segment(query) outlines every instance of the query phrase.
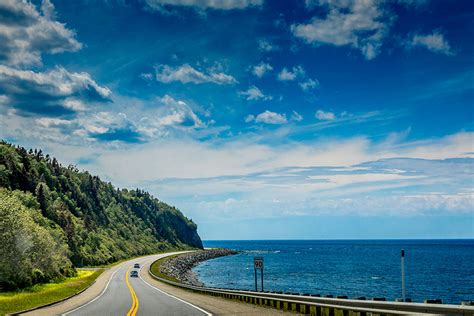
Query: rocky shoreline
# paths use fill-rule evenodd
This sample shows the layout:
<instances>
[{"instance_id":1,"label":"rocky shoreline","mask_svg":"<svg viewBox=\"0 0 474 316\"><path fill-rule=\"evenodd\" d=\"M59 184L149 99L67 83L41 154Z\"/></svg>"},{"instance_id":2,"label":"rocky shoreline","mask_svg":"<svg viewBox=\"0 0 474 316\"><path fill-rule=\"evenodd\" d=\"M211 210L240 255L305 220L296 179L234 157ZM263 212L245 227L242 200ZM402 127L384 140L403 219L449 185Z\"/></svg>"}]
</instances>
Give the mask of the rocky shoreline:
<instances>
[{"instance_id":1,"label":"rocky shoreline","mask_svg":"<svg viewBox=\"0 0 474 316\"><path fill-rule=\"evenodd\" d=\"M199 263L210 259L237 254L237 252L229 249L218 248L216 249L211 249L183 254L164 262L160 267L160 272L176 279L180 282L196 286L204 286L198 279L196 275L192 272L192 268L199 264Z\"/></svg>"}]
</instances>

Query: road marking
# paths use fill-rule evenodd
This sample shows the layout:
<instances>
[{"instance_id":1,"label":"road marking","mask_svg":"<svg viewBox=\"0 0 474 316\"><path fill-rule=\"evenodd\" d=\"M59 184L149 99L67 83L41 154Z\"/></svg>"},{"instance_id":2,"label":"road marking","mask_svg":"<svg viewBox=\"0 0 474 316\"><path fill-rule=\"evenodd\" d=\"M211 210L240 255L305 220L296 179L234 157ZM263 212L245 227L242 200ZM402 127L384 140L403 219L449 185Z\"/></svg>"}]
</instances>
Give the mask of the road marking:
<instances>
[{"instance_id":1,"label":"road marking","mask_svg":"<svg viewBox=\"0 0 474 316\"><path fill-rule=\"evenodd\" d=\"M129 311L128 310L127 316L135 316L138 310L139 304L138 297L137 297L133 288L130 283L129 278L129 273L131 269L131 266L126 272L126 283L129 290L132 296L132 305Z\"/></svg>"},{"instance_id":2,"label":"road marking","mask_svg":"<svg viewBox=\"0 0 474 316\"><path fill-rule=\"evenodd\" d=\"M142 268L140 268L139 274L139 278L146 284L152 288L160 292L161 293L166 295L190 306L202 312L208 316L213 316L213 314L203 309L175 296L168 293L152 285L143 279L140 274Z\"/></svg>"},{"instance_id":3,"label":"road marking","mask_svg":"<svg viewBox=\"0 0 474 316\"><path fill-rule=\"evenodd\" d=\"M118 271L120 268L119 266L110 276L105 288L103 290L99 295L92 300L72 310L62 314L64 316L74 312L92 303L98 299L104 294L108 287L113 277Z\"/></svg>"}]
</instances>

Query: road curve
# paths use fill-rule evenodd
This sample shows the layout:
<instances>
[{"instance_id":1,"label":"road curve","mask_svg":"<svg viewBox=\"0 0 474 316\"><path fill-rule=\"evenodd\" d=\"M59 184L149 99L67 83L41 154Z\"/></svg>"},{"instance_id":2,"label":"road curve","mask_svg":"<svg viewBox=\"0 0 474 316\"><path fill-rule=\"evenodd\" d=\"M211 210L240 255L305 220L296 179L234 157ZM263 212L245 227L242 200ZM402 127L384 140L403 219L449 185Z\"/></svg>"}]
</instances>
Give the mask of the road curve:
<instances>
[{"instance_id":1,"label":"road curve","mask_svg":"<svg viewBox=\"0 0 474 316\"><path fill-rule=\"evenodd\" d=\"M28 316L73 315L141 315L219 315L223 316L230 315L250 315L261 316L284 315L285 312L221 298L195 293L171 286L153 279L148 272L149 267L152 262L163 257L186 252L186 251L172 253L152 255L127 261L108 269L98 277L95 283L82 293L71 298L53 305L21 314ZM132 267L134 263L141 263L140 278L129 278L129 283L136 297L135 306L130 289L127 285L126 271Z\"/></svg>"},{"instance_id":2,"label":"road curve","mask_svg":"<svg viewBox=\"0 0 474 316\"><path fill-rule=\"evenodd\" d=\"M133 268L134 263L139 263L141 267L150 262L170 254L163 254L144 257L129 261L120 265L110 276L106 286L100 294L88 302L63 313L62 315L78 316L81 315L125 315L129 316L144 315L194 315L199 316L212 314L194 305L174 296L168 294L146 282L139 272L139 277L130 277L130 271L135 270L142 270Z\"/></svg>"},{"instance_id":3,"label":"road curve","mask_svg":"<svg viewBox=\"0 0 474 316\"><path fill-rule=\"evenodd\" d=\"M150 279L146 277L148 273L148 267L154 261L161 258L172 255L186 252L187 251L180 252L152 255L130 260L115 266L103 273L92 286L82 293L62 302L43 308L21 314L31 316L56 315L69 315L73 316L82 315L125 315L129 316L144 315L212 315L211 313L182 299L169 294L157 288L150 283ZM140 270L139 277L130 277L130 270ZM135 263L139 263L141 268L137 269L132 268Z\"/></svg>"}]
</instances>

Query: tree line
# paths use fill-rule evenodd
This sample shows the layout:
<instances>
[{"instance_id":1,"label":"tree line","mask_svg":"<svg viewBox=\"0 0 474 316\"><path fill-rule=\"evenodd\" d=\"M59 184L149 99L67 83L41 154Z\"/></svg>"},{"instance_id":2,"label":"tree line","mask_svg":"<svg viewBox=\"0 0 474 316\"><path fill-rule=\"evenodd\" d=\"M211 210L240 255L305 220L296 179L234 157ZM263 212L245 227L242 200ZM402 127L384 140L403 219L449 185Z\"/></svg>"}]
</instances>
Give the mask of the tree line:
<instances>
[{"instance_id":1,"label":"tree line","mask_svg":"<svg viewBox=\"0 0 474 316\"><path fill-rule=\"evenodd\" d=\"M120 189L85 171L80 171L73 165L63 166L54 158L44 154L41 150L30 150L1 141L0 146L0 289L15 289L75 274L75 267L105 264L129 257L153 253L172 248L202 248L201 240L197 233L197 226L193 221L187 218L177 209L155 198L147 192L139 189L134 190Z\"/></svg>"}]
</instances>

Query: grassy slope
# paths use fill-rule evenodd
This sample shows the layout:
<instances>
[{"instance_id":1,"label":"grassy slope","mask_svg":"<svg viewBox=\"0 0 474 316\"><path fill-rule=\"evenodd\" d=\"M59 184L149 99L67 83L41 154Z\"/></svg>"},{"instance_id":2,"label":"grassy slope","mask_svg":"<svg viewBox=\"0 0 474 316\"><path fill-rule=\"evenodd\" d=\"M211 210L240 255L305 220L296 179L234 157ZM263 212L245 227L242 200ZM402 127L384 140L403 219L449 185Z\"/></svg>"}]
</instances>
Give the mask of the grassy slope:
<instances>
[{"instance_id":1,"label":"grassy slope","mask_svg":"<svg viewBox=\"0 0 474 316\"><path fill-rule=\"evenodd\" d=\"M5 292L0 292L0 315L16 312L47 304L53 302L60 300L76 293L90 286L95 280L104 270L89 271L83 270L79 270L77 276L68 278L62 282L54 283L40 284L19 291Z\"/></svg>"}]
</instances>

